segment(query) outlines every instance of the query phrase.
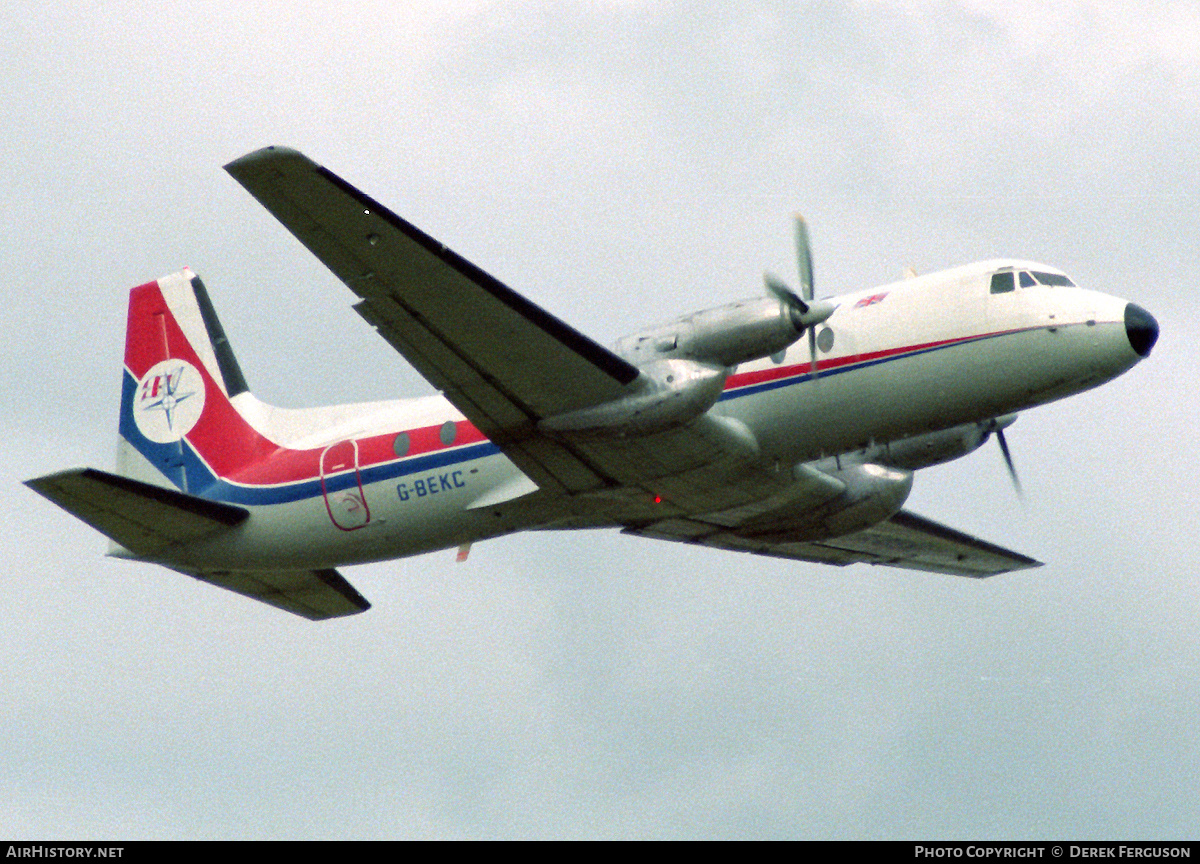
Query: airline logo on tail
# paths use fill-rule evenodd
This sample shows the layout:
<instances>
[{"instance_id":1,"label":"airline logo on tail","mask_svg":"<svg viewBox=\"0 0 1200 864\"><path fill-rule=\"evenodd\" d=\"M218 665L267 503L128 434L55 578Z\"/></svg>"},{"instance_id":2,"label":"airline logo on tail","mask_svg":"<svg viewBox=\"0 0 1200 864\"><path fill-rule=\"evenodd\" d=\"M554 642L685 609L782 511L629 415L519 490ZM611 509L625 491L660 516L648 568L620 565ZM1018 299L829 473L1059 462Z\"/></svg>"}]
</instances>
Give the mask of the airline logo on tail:
<instances>
[{"instance_id":1,"label":"airline logo on tail","mask_svg":"<svg viewBox=\"0 0 1200 864\"><path fill-rule=\"evenodd\" d=\"M205 389L201 374L192 364L180 359L160 361L152 367L139 379L133 413L137 429L148 439L156 443L169 443L181 440L198 422L204 409Z\"/></svg>"}]
</instances>

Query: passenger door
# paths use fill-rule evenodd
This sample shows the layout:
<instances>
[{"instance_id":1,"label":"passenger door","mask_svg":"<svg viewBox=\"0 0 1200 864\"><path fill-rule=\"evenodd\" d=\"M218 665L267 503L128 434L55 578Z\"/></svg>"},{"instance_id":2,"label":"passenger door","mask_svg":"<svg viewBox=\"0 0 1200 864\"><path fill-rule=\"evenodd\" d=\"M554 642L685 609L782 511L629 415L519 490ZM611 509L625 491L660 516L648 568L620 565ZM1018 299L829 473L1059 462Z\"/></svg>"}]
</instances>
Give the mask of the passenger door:
<instances>
[{"instance_id":1,"label":"passenger door","mask_svg":"<svg viewBox=\"0 0 1200 864\"><path fill-rule=\"evenodd\" d=\"M362 483L358 462L358 447L355 441L345 440L329 446L322 453L320 464L321 486L328 513L334 525L341 530L350 531L363 527L369 523L371 518Z\"/></svg>"}]
</instances>

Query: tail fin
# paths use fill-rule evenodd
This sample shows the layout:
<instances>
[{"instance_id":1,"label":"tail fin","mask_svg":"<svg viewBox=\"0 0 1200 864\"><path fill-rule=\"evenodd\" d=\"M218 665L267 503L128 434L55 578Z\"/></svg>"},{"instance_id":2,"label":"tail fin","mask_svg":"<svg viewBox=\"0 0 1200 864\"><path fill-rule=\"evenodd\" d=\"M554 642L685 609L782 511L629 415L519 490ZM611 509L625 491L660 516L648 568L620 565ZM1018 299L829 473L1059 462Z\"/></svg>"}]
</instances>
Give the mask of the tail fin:
<instances>
[{"instance_id":1,"label":"tail fin","mask_svg":"<svg viewBox=\"0 0 1200 864\"><path fill-rule=\"evenodd\" d=\"M365 611L371 605L334 569L198 570L189 565L188 546L241 526L252 517L249 509L216 500L218 483L280 449L255 429L243 414L273 410L254 401L201 281L187 269L135 288L130 293L119 428L118 475L89 468L63 471L26 481L31 488L111 538L110 555L157 561L194 577L316 621ZM316 466L317 455L302 467Z\"/></svg>"},{"instance_id":2,"label":"tail fin","mask_svg":"<svg viewBox=\"0 0 1200 864\"><path fill-rule=\"evenodd\" d=\"M274 447L247 422L230 400L249 390L201 280L187 268L180 272L134 288L130 293L120 415L117 466L119 475L201 496L218 477L237 470Z\"/></svg>"}]
</instances>

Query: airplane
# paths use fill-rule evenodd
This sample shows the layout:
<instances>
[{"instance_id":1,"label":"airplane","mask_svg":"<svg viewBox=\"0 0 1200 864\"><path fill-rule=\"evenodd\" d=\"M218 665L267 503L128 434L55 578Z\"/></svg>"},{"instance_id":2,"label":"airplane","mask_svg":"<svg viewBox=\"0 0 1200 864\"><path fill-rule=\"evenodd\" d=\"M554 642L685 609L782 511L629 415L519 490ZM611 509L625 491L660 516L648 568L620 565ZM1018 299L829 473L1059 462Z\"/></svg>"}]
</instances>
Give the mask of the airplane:
<instances>
[{"instance_id":1,"label":"airplane","mask_svg":"<svg viewBox=\"0 0 1200 864\"><path fill-rule=\"evenodd\" d=\"M601 529L718 549L842 566L857 562L979 578L1039 566L1040 562L902 509L918 469L966 456L995 434L1015 483L1017 477L1003 433L1020 411L1099 386L1149 356L1160 332L1153 315L1129 301L1082 288L1055 266L1007 258L984 261L843 295L816 299L807 226L795 221L800 291L767 274L764 294L633 333L607 349L525 298L325 168L287 147L266 147L227 164L225 169L358 297L355 310L441 393L419 398L296 410L269 406L253 397L201 279L187 269L133 288L129 298L116 472L82 467L28 480L28 486L108 536L111 556L158 564L316 621L358 613L371 606L335 567L456 548L461 561L476 542L522 530Z\"/></svg>"}]
</instances>

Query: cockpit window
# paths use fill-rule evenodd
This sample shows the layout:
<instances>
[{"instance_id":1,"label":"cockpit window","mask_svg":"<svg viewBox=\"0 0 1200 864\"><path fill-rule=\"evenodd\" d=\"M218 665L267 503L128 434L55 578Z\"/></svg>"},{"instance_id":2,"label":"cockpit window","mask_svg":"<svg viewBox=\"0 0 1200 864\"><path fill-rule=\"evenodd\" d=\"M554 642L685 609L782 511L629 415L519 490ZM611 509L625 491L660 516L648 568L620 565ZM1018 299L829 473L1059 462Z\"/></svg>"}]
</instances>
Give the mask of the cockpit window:
<instances>
[{"instance_id":1,"label":"cockpit window","mask_svg":"<svg viewBox=\"0 0 1200 864\"><path fill-rule=\"evenodd\" d=\"M1069 278L1064 275L1035 271L1033 271L1033 275L1039 283L1049 286L1058 286L1075 287L1075 284Z\"/></svg>"},{"instance_id":2,"label":"cockpit window","mask_svg":"<svg viewBox=\"0 0 1200 864\"><path fill-rule=\"evenodd\" d=\"M991 279L990 293L995 294L1014 291L1014 274L1010 271L994 273Z\"/></svg>"},{"instance_id":3,"label":"cockpit window","mask_svg":"<svg viewBox=\"0 0 1200 864\"><path fill-rule=\"evenodd\" d=\"M1022 288L1032 287L1036 284L1029 272L1021 271L1019 274L1019 286Z\"/></svg>"}]
</instances>

